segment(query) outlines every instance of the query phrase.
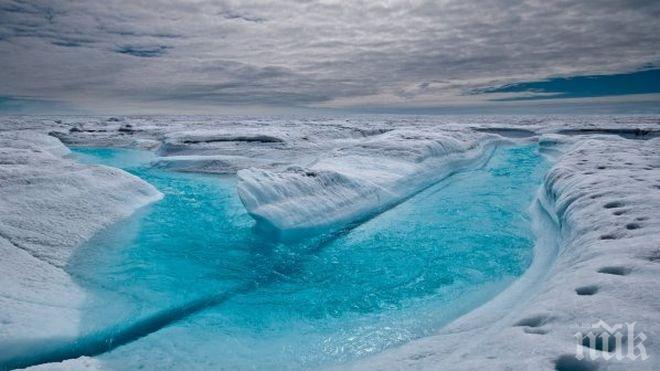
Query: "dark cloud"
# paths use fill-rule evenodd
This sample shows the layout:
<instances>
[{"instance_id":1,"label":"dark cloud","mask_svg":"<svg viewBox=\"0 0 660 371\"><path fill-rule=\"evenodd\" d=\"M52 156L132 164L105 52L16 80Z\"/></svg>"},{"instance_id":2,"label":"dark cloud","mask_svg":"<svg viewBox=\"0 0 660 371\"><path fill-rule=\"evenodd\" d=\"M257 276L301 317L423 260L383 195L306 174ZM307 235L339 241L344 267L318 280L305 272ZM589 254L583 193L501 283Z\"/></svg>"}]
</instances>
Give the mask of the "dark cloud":
<instances>
[{"instance_id":1,"label":"dark cloud","mask_svg":"<svg viewBox=\"0 0 660 371\"><path fill-rule=\"evenodd\" d=\"M69 40L57 40L52 42L53 45L65 47L80 47L84 44L83 43L75 41Z\"/></svg>"},{"instance_id":2,"label":"dark cloud","mask_svg":"<svg viewBox=\"0 0 660 371\"><path fill-rule=\"evenodd\" d=\"M143 37L156 38L173 39L182 38L183 36L178 34L158 33L142 32L138 31L126 30L116 30L108 29L104 27L99 27L99 29L103 30L109 34L127 37L137 37L135 38Z\"/></svg>"},{"instance_id":3,"label":"dark cloud","mask_svg":"<svg viewBox=\"0 0 660 371\"><path fill-rule=\"evenodd\" d=\"M219 13L221 15L226 19L234 20L235 19L241 20L249 22L261 23L266 21L266 19L264 18L248 15L241 14L234 12L230 10L226 10Z\"/></svg>"},{"instance_id":4,"label":"dark cloud","mask_svg":"<svg viewBox=\"0 0 660 371\"><path fill-rule=\"evenodd\" d=\"M65 100L86 106L117 107L129 100L141 104L191 105L197 102L211 107L238 104L327 107L410 107L476 103L526 93L522 91L499 91L489 94L468 94L478 89L549 78L634 72L649 63L660 64L660 2L653 0L552 1L530 0L437 1L425 0L376 2L256 1L228 1L118 0L75 2L63 0L0 0L0 94Z\"/></svg>"},{"instance_id":5,"label":"dark cloud","mask_svg":"<svg viewBox=\"0 0 660 371\"><path fill-rule=\"evenodd\" d=\"M155 57L159 57L165 54L170 47L162 45L156 46L150 46L146 47L142 46L122 46L115 49L116 53L131 55L137 57L151 58Z\"/></svg>"}]
</instances>

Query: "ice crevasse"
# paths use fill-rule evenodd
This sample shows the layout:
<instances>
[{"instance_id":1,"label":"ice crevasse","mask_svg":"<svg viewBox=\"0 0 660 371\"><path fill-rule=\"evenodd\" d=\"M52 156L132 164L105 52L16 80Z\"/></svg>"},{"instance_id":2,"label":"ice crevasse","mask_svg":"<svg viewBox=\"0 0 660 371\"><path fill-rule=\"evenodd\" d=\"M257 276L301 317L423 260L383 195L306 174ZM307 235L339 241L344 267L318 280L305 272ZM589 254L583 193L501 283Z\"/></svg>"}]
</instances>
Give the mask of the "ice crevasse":
<instances>
[{"instance_id":1,"label":"ice crevasse","mask_svg":"<svg viewBox=\"0 0 660 371\"><path fill-rule=\"evenodd\" d=\"M302 231L341 225L363 218L389 207L447 176L458 169L484 161L495 143L495 136L466 130L436 132L426 131L393 130L360 143L335 149L308 166L293 166L283 171L275 171L252 168L238 171L238 194L250 215L260 223L277 231Z\"/></svg>"}]
</instances>

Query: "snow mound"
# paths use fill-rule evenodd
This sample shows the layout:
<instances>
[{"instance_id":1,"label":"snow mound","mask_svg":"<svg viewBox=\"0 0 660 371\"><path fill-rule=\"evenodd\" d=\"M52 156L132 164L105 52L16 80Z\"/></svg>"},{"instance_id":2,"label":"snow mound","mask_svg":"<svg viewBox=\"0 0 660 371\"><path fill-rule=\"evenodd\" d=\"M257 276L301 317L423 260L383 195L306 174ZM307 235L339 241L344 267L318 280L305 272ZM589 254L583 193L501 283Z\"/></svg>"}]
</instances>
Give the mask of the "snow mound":
<instances>
[{"instance_id":1,"label":"snow mound","mask_svg":"<svg viewBox=\"0 0 660 371\"><path fill-rule=\"evenodd\" d=\"M484 139L489 136L469 131L449 131L437 133L419 131L393 130L364 140L356 144L336 149L328 156L320 159L307 167L291 167L283 171L273 171L253 168L238 171L238 193L249 214L262 224L280 231L304 230L348 223L387 207L438 181L457 169L484 157L490 147Z\"/></svg>"},{"instance_id":2,"label":"snow mound","mask_svg":"<svg viewBox=\"0 0 660 371\"><path fill-rule=\"evenodd\" d=\"M61 267L68 258L72 248L92 236L98 229L132 213L134 209L161 198L162 194L153 187L140 179L121 170L108 167L84 165L62 157L68 150L54 138L34 133L0 133L0 165L3 169L0 173L0 235L36 257Z\"/></svg>"},{"instance_id":3,"label":"snow mound","mask_svg":"<svg viewBox=\"0 0 660 371\"><path fill-rule=\"evenodd\" d=\"M121 170L107 167L84 165L63 157L69 150L55 138L35 132L0 132L0 257L0 269L3 278L0 289L0 366L4 358L24 352L40 340L62 336L71 336L76 333L80 306L84 298L84 293L63 269L75 248L100 229L130 214L137 208L161 198L162 194L142 180Z\"/></svg>"}]
</instances>

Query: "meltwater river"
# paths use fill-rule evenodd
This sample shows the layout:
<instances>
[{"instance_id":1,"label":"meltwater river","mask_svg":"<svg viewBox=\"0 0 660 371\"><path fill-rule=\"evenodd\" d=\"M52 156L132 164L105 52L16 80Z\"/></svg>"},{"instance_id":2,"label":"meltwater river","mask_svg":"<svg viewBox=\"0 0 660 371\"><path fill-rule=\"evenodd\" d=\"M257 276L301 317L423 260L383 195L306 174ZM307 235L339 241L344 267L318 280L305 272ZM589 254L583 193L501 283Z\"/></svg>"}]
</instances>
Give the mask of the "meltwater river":
<instances>
[{"instance_id":1,"label":"meltwater river","mask_svg":"<svg viewBox=\"0 0 660 371\"><path fill-rule=\"evenodd\" d=\"M495 296L528 268L533 254L534 237L530 228L528 209L549 165L538 153L537 145L500 146L485 167L456 174L371 219L344 231L294 242L279 242L257 231L236 195L234 177L178 173L150 167L151 153L136 150L97 148L74 148L78 161L120 167L155 185L166 197L103 231L78 250L66 269L90 295L80 327L88 347L80 352L95 355L104 367L117 369L210 368L243 369L267 368L284 369L308 368L345 362L436 332L443 325Z\"/></svg>"}]
</instances>

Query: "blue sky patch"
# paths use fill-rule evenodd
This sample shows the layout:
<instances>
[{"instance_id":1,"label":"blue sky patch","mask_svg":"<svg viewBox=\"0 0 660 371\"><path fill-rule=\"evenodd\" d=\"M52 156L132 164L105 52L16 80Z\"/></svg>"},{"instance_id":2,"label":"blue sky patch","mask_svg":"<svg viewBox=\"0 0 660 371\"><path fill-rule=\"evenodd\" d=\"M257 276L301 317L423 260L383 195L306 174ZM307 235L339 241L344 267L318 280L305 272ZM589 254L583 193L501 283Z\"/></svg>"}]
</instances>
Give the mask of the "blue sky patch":
<instances>
[{"instance_id":1,"label":"blue sky patch","mask_svg":"<svg viewBox=\"0 0 660 371\"><path fill-rule=\"evenodd\" d=\"M638 94L660 93L660 69L650 69L627 73L604 75L590 75L554 78L539 81L523 82L496 87L491 87L471 92L471 94L510 93L542 93L538 95L523 96L492 99L496 101L510 101L567 98L599 97Z\"/></svg>"}]
</instances>

